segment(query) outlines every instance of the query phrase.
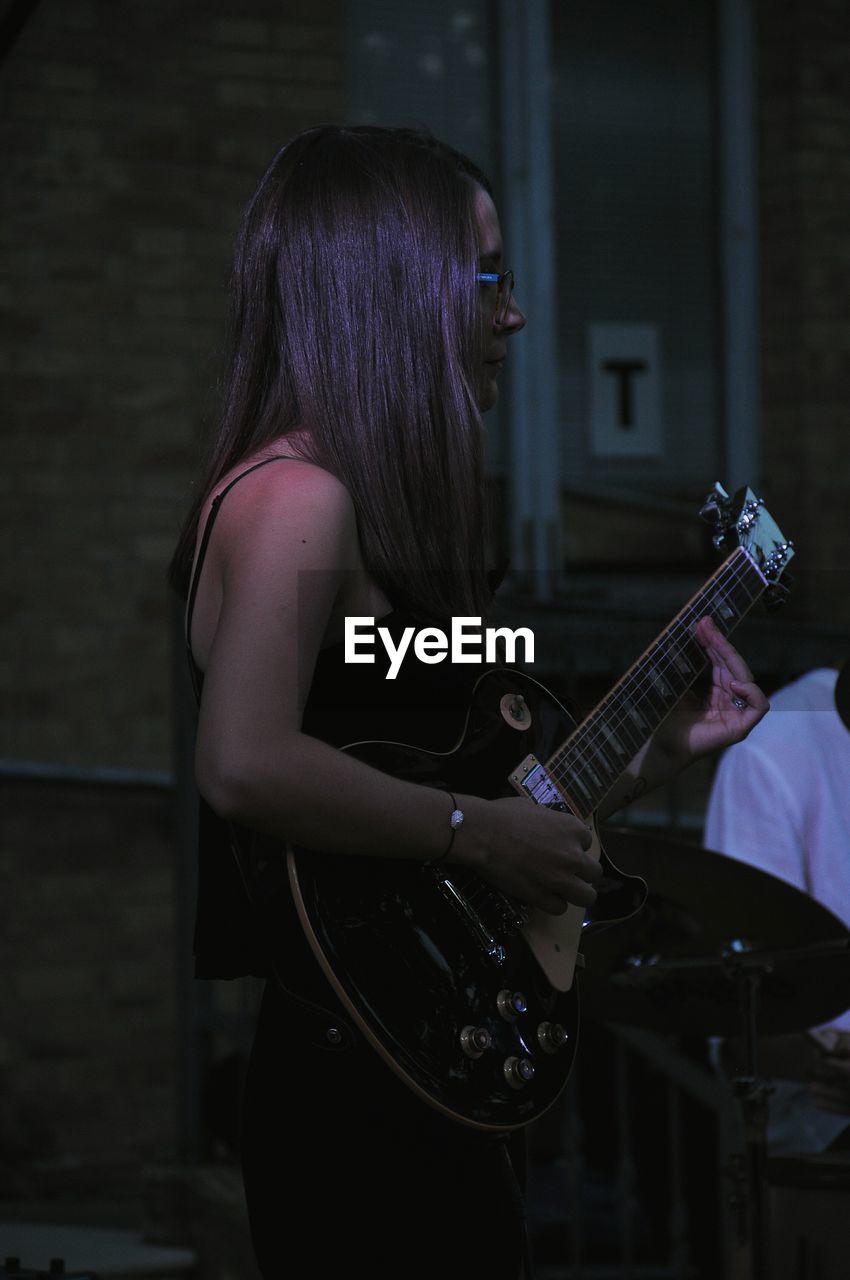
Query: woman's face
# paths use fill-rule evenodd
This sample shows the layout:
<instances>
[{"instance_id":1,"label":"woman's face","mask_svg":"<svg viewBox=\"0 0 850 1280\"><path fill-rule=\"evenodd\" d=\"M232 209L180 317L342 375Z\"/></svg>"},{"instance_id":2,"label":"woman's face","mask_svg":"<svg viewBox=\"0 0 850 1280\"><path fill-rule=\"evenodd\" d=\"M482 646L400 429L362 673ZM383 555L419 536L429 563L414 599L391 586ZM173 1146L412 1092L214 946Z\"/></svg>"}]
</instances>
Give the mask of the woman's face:
<instances>
[{"instance_id":1,"label":"woman's face","mask_svg":"<svg viewBox=\"0 0 850 1280\"><path fill-rule=\"evenodd\" d=\"M498 399L498 377L505 361L507 340L525 325L525 317L512 297L507 314L501 323L495 322L497 286L479 284L482 323L484 330L484 344L485 358L478 377L477 396L479 409L484 412L493 407ZM502 260L502 237L497 211L489 194L480 187L475 187L474 210L479 242L479 271L500 273L505 269Z\"/></svg>"}]
</instances>

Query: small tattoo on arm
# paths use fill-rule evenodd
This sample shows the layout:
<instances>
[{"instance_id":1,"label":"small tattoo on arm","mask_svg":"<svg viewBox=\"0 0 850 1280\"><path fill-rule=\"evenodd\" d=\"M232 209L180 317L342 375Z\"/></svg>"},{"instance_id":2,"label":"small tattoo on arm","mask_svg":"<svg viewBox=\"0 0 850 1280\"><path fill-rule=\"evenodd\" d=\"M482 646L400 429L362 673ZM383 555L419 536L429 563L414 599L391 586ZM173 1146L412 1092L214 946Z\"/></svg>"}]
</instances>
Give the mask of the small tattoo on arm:
<instances>
[{"instance_id":1,"label":"small tattoo on arm","mask_svg":"<svg viewBox=\"0 0 850 1280\"><path fill-rule=\"evenodd\" d=\"M641 797L645 792L647 788L647 783L645 777L639 776L635 781L634 787L632 791L624 797L622 804L627 805L632 803Z\"/></svg>"}]
</instances>

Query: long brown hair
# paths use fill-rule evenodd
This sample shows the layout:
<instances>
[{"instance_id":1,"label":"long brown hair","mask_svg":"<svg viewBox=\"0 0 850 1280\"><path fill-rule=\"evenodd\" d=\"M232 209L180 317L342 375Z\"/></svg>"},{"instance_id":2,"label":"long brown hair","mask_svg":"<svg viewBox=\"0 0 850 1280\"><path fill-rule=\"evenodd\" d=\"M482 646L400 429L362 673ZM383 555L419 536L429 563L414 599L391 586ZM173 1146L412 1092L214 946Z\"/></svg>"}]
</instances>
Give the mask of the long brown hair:
<instances>
[{"instance_id":1,"label":"long brown hair","mask_svg":"<svg viewBox=\"0 0 850 1280\"><path fill-rule=\"evenodd\" d=\"M228 471L287 432L306 426L309 457L341 479L354 501L365 567L395 606L431 620L484 612L489 596L486 575L486 512L480 415L476 402L475 375L484 357L475 275L479 251L473 211L474 183L491 190L487 179L467 157L429 135L406 129L324 126L300 134L278 153L244 212L237 239L231 290L230 353L218 430L198 496L189 513L171 565L170 582L186 594L200 513L207 497Z\"/></svg>"}]
</instances>

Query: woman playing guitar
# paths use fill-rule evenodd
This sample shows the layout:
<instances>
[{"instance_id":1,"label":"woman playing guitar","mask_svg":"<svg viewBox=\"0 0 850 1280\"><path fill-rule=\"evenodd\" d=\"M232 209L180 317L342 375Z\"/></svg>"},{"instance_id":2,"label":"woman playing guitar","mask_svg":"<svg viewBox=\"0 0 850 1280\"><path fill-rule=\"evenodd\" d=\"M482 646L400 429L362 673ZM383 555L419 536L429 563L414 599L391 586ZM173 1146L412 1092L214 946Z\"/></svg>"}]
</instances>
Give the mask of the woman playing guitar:
<instances>
[{"instance_id":1,"label":"woman playing guitar","mask_svg":"<svg viewBox=\"0 0 850 1280\"><path fill-rule=\"evenodd\" d=\"M396 637L407 627L448 629L452 617L486 617L491 597L480 416L494 405L510 341L526 325L504 263L499 221L488 181L470 160L430 137L403 129L320 127L296 137L276 156L243 214L232 284L230 361L213 453L175 555L172 580L189 598L187 632L199 703L196 774L203 802L196 954L199 977L269 976L244 1094L242 1161L255 1250L265 1280L283 1276L293 1255L310 1258L299 1275L341 1276L517 1279L526 1264L519 1135L459 1123L388 1069L306 940L284 869L287 846L305 856L358 859L350 866L395 866L408 874L472 872L505 901L553 915L593 905L602 874L586 819L514 796L483 796L395 776L339 748L368 739L410 743L433 752L448 752L462 732L479 666L406 660L393 682L382 665L344 662L345 618L372 618ZM699 756L743 738L768 707L746 664L708 616L693 628L713 672L707 700L684 699L635 756L605 803L612 812L634 788L651 788ZM389 956L386 976L404 993L404 974ZM254 914L264 882L274 910ZM474 1027L463 1048L471 1061L480 1048ZM423 1039L440 1032L436 1014Z\"/></svg>"}]
</instances>

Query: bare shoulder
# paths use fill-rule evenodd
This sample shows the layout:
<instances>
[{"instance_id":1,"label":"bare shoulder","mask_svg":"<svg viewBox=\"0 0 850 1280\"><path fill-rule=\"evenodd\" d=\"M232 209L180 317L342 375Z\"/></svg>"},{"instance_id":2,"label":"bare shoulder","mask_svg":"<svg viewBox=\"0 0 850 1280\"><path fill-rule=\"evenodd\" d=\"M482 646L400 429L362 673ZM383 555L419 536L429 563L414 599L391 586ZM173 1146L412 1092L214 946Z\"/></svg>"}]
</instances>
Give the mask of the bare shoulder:
<instances>
[{"instance_id":1,"label":"bare shoulder","mask_svg":"<svg viewBox=\"0 0 850 1280\"><path fill-rule=\"evenodd\" d=\"M223 495L220 519L228 515L260 520L273 518L275 514L302 508L333 518L353 518L353 506L347 490L340 480L321 467L304 459L292 458L275 458L251 470L251 462L244 464L222 479L210 496L210 502Z\"/></svg>"},{"instance_id":2,"label":"bare shoulder","mask_svg":"<svg viewBox=\"0 0 850 1280\"><path fill-rule=\"evenodd\" d=\"M211 535L192 620L192 647L200 669L208 671L212 654L240 653L257 649L259 636L274 644L278 662L296 628L306 651L305 634L318 645L333 615L342 583L363 576L354 507L345 486L328 472L308 462L286 458L249 470L255 460L247 459L216 486L202 514L201 530L216 498L222 496Z\"/></svg>"},{"instance_id":3,"label":"bare shoulder","mask_svg":"<svg viewBox=\"0 0 850 1280\"><path fill-rule=\"evenodd\" d=\"M357 547L357 529L353 504L345 486L328 471L305 460L287 458L274 460L241 477L223 499L216 523L220 555L224 562L245 557L262 558L267 550L279 558L283 546L298 563L348 560ZM220 495L227 487L228 477L216 489Z\"/></svg>"}]
</instances>

